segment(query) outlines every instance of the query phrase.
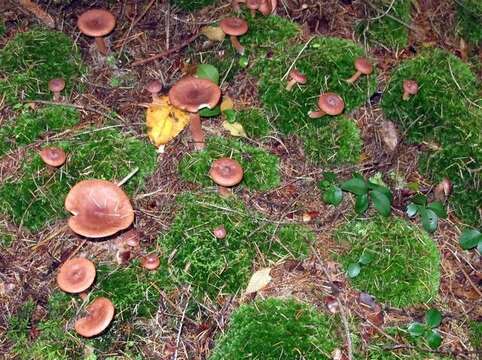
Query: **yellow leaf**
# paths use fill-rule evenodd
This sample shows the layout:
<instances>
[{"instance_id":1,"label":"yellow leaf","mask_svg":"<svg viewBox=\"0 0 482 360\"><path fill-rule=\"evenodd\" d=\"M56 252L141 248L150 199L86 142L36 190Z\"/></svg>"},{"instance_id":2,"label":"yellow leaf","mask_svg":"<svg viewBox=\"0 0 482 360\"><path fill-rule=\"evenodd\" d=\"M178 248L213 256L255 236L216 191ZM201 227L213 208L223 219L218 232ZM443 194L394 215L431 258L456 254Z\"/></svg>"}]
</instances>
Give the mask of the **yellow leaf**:
<instances>
[{"instance_id":1,"label":"yellow leaf","mask_svg":"<svg viewBox=\"0 0 482 360\"><path fill-rule=\"evenodd\" d=\"M234 108L234 104L232 99L228 96L224 96L222 101L220 107L221 112L224 112L226 110L230 110Z\"/></svg>"},{"instance_id":2,"label":"yellow leaf","mask_svg":"<svg viewBox=\"0 0 482 360\"><path fill-rule=\"evenodd\" d=\"M247 137L247 135L244 130L243 126L239 123L235 122L236 123L230 123L226 121L223 121L222 125L224 129L225 129L230 132L230 133L232 136L241 137Z\"/></svg>"},{"instance_id":3,"label":"yellow leaf","mask_svg":"<svg viewBox=\"0 0 482 360\"><path fill-rule=\"evenodd\" d=\"M158 102L153 103L148 107L146 117L147 133L151 141L158 147L167 143L173 139L189 124L190 116L187 112L177 109L169 103L167 95L160 98Z\"/></svg>"},{"instance_id":4,"label":"yellow leaf","mask_svg":"<svg viewBox=\"0 0 482 360\"><path fill-rule=\"evenodd\" d=\"M244 295L259 291L268 285L272 279L270 275L271 268L263 268L263 269L256 271L252 276L249 282Z\"/></svg>"},{"instance_id":5,"label":"yellow leaf","mask_svg":"<svg viewBox=\"0 0 482 360\"><path fill-rule=\"evenodd\" d=\"M223 41L225 37L225 33L223 31L220 27L210 26L205 26L201 28L201 33L206 36L209 40L222 42Z\"/></svg>"}]
</instances>

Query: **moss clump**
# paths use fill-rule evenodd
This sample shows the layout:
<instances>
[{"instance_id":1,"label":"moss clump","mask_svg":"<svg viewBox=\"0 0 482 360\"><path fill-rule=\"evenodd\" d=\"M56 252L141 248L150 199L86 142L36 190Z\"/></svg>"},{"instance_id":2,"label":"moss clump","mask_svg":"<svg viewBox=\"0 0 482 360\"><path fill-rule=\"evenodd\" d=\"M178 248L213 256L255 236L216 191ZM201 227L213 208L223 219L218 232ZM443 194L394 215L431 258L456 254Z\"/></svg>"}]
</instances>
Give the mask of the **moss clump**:
<instances>
[{"instance_id":1,"label":"moss clump","mask_svg":"<svg viewBox=\"0 0 482 360\"><path fill-rule=\"evenodd\" d=\"M172 0L172 5L176 6L185 11L189 11L189 12L201 9L202 8L216 3L216 0Z\"/></svg>"},{"instance_id":2,"label":"moss clump","mask_svg":"<svg viewBox=\"0 0 482 360\"><path fill-rule=\"evenodd\" d=\"M3 213L9 216L16 224L24 226L30 230L38 230L48 222L67 216L64 210L64 200L71 187L79 181L86 179L97 178L114 181L122 179L135 167L139 167L139 172L122 187L131 195L143 185L145 178L153 172L156 166L156 153L154 148L147 143L125 135L114 129L108 129L100 130L92 129L69 140L50 144L62 148L70 155L64 166L57 170L53 171L44 164L37 153L31 151L27 153L19 174L14 174L0 186L0 207Z\"/></svg>"},{"instance_id":3,"label":"moss clump","mask_svg":"<svg viewBox=\"0 0 482 360\"><path fill-rule=\"evenodd\" d=\"M4 248L9 248L13 243L15 239L15 237L13 233L12 233L6 228L1 224L0 225L0 249Z\"/></svg>"},{"instance_id":4,"label":"moss clump","mask_svg":"<svg viewBox=\"0 0 482 360\"><path fill-rule=\"evenodd\" d=\"M158 241L168 265L170 276L177 284L191 284L197 299L207 296L213 299L220 293L234 294L246 286L256 260L275 260L288 256L298 258L306 254L308 245L313 239L312 233L303 227L295 226L278 228L262 221L258 215L249 213L241 201L233 197L224 199L215 194L198 195L187 193L178 197L178 208L169 232L161 236ZM219 240L214 237L212 231L223 224L227 233L225 239Z\"/></svg>"},{"instance_id":5,"label":"moss clump","mask_svg":"<svg viewBox=\"0 0 482 360\"><path fill-rule=\"evenodd\" d=\"M221 359L225 360L258 359L268 360L291 359L319 360L332 358L331 353L336 347L341 345L336 321L332 318L322 314L312 307L294 300L282 300L270 298L247 305L243 305L232 314L228 331L218 341L209 360L216 360Z\"/></svg>"},{"instance_id":6,"label":"moss clump","mask_svg":"<svg viewBox=\"0 0 482 360\"><path fill-rule=\"evenodd\" d=\"M8 102L15 103L17 98L30 99L49 99L48 80L60 77L66 81L65 93L70 93L77 83L83 71L83 67L79 50L68 36L61 32L40 29L36 29L27 32L19 33L0 51L0 72L7 76L0 81L0 93L5 94Z\"/></svg>"},{"instance_id":7,"label":"moss clump","mask_svg":"<svg viewBox=\"0 0 482 360\"><path fill-rule=\"evenodd\" d=\"M374 258L370 265L364 266L360 275L352 279L353 284L357 289L367 292L376 297L378 301L387 302L393 306L402 307L428 302L437 295L440 279L440 254L436 245L425 232L401 219L377 217L369 220L353 220L335 231L334 236L337 241L350 247L346 252L337 256L346 270L350 264L357 262L362 254L367 253L372 254Z\"/></svg>"},{"instance_id":8,"label":"moss clump","mask_svg":"<svg viewBox=\"0 0 482 360\"><path fill-rule=\"evenodd\" d=\"M80 120L80 114L76 109L64 106L46 106L37 110L24 109L17 118L8 122L0 128L0 156L4 155L8 151L19 146L26 145L32 143L40 137L46 132L57 132L76 125Z\"/></svg>"},{"instance_id":9,"label":"moss clump","mask_svg":"<svg viewBox=\"0 0 482 360\"><path fill-rule=\"evenodd\" d=\"M459 25L462 35L466 40L476 46L479 46L482 42L482 28L480 25L482 22L482 3L478 0L457 0L456 3L458 26Z\"/></svg>"},{"instance_id":10,"label":"moss clump","mask_svg":"<svg viewBox=\"0 0 482 360\"><path fill-rule=\"evenodd\" d=\"M240 123L243 127L246 133L249 138L261 138L266 136L270 133L271 127L264 112L260 109L255 108L251 109L247 109L237 112L236 121Z\"/></svg>"},{"instance_id":11,"label":"moss clump","mask_svg":"<svg viewBox=\"0 0 482 360\"><path fill-rule=\"evenodd\" d=\"M420 350L412 349L401 349L393 350L383 349L383 346L373 346L367 351L366 356L359 355L356 359L379 360L425 360L429 359L434 360L451 360L451 357L442 357L435 354L431 352L425 352Z\"/></svg>"},{"instance_id":12,"label":"moss clump","mask_svg":"<svg viewBox=\"0 0 482 360\"><path fill-rule=\"evenodd\" d=\"M480 352L482 351L482 321L478 321L472 320L474 321L470 321L470 338L471 344L475 351Z\"/></svg>"},{"instance_id":13,"label":"moss clump","mask_svg":"<svg viewBox=\"0 0 482 360\"><path fill-rule=\"evenodd\" d=\"M213 161L223 157L230 157L238 161L244 169L244 177L241 184L250 189L264 191L278 186L280 182L279 165L279 161L278 157L258 148L246 144L241 140L218 137L211 137L207 141L205 150L187 155L179 162L179 171L182 178L187 181L198 183L205 185L214 185L208 174Z\"/></svg>"}]
</instances>

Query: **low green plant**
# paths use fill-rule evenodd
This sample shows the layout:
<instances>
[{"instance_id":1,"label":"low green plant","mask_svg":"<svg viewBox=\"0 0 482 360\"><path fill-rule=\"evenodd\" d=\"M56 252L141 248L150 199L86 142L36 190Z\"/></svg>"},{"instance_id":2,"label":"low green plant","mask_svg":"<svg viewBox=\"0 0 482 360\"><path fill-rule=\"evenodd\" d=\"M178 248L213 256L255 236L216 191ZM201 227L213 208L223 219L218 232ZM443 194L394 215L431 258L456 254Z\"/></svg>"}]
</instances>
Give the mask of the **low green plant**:
<instances>
[{"instance_id":1,"label":"low green plant","mask_svg":"<svg viewBox=\"0 0 482 360\"><path fill-rule=\"evenodd\" d=\"M447 213L444 206L442 202L436 201L428 203L426 196L418 194L413 197L407 207L406 212L410 218L414 218L418 214L420 215L423 228L430 233L431 233L437 230L439 218L447 218Z\"/></svg>"},{"instance_id":2,"label":"low green plant","mask_svg":"<svg viewBox=\"0 0 482 360\"><path fill-rule=\"evenodd\" d=\"M423 323L415 322L409 325L407 329L410 335L416 337L423 337L427 342L430 347L434 349L438 348L441 344L442 338L436 328L439 327L442 321L442 315L440 311L436 309L431 309L426 312L425 317L425 322Z\"/></svg>"},{"instance_id":3,"label":"low green plant","mask_svg":"<svg viewBox=\"0 0 482 360\"><path fill-rule=\"evenodd\" d=\"M482 253L482 235L479 230L475 229L467 228L461 233L459 239L459 243L462 249L467 250L473 249L476 248L480 252L478 253Z\"/></svg>"},{"instance_id":4,"label":"low green plant","mask_svg":"<svg viewBox=\"0 0 482 360\"><path fill-rule=\"evenodd\" d=\"M361 272L363 268L363 267L369 265L373 260L374 256L371 252L365 251L356 262L349 265L348 266L347 270L347 274L350 278L354 278L358 276Z\"/></svg>"},{"instance_id":5,"label":"low green plant","mask_svg":"<svg viewBox=\"0 0 482 360\"><path fill-rule=\"evenodd\" d=\"M470 332L470 338L471 344L475 351L481 352L482 350L482 321L478 320L471 320L469 324Z\"/></svg>"},{"instance_id":6,"label":"low green plant","mask_svg":"<svg viewBox=\"0 0 482 360\"><path fill-rule=\"evenodd\" d=\"M252 109L247 109L236 111L236 115L234 120L242 125L248 137L256 139L262 138L268 135L272 129L270 124L267 119L267 118L262 109L254 108L250 108Z\"/></svg>"},{"instance_id":7,"label":"low green plant","mask_svg":"<svg viewBox=\"0 0 482 360\"><path fill-rule=\"evenodd\" d=\"M480 25L482 22L482 3L477 0L458 0L455 2L456 6L457 19L459 28L462 35L468 42L476 46L480 45L482 41L482 29Z\"/></svg>"},{"instance_id":8,"label":"low green plant","mask_svg":"<svg viewBox=\"0 0 482 360\"><path fill-rule=\"evenodd\" d=\"M216 0L172 0L172 5L178 7L183 10L186 11L190 12L198 10L207 6L213 5L218 1Z\"/></svg>"}]
</instances>

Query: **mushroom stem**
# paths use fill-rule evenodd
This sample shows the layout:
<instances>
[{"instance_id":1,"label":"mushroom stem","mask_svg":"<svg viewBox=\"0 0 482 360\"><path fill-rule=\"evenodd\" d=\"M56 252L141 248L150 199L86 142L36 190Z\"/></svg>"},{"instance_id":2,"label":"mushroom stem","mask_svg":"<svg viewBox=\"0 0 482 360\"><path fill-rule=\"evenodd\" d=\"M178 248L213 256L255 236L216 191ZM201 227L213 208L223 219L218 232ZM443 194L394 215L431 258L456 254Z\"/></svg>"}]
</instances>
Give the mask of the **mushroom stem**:
<instances>
[{"instance_id":1,"label":"mushroom stem","mask_svg":"<svg viewBox=\"0 0 482 360\"><path fill-rule=\"evenodd\" d=\"M295 79L292 79L288 81L286 88L287 91L291 91L291 90L293 87L297 82Z\"/></svg>"},{"instance_id":2,"label":"mushroom stem","mask_svg":"<svg viewBox=\"0 0 482 360\"><path fill-rule=\"evenodd\" d=\"M310 111L308 114L310 118L315 119L323 117L323 116L327 114L324 111L320 110L316 111Z\"/></svg>"},{"instance_id":3,"label":"mushroom stem","mask_svg":"<svg viewBox=\"0 0 482 360\"><path fill-rule=\"evenodd\" d=\"M239 42L238 38L235 36L231 35L230 38L232 45L237 51L240 55L244 55L244 48Z\"/></svg>"},{"instance_id":4,"label":"mushroom stem","mask_svg":"<svg viewBox=\"0 0 482 360\"><path fill-rule=\"evenodd\" d=\"M96 45L98 50L101 54L105 56L108 54L108 50L106 44L106 43L103 37L96 37L95 40Z\"/></svg>"},{"instance_id":5,"label":"mushroom stem","mask_svg":"<svg viewBox=\"0 0 482 360\"><path fill-rule=\"evenodd\" d=\"M250 10L251 14L252 17L256 17L256 9L252 9Z\"/></svg>"},{"instance_id":6,"label":"mushroom stem","mask_svg":"<svg viewBox=\"0 0 482 360\"><path fill-rule=\"evenodd\" d=\"M152 95L152 99L153 103L159 102L160 99L159 94L160 93L153 93Z\"/></svg>"},{"instance_id":7,"label":"mushroom stem","mask_svg":"<svg viewBox=\"0 0 482 360\"><path fill-rule=\"evenodd\" d=\"M198 113L193 113L192 115L191 113L191 118L190 125L191 135L194 142L194 146L196 150L200 150L204 149L205 145L204 138L204 134L202 130L201 121L200 117Z\"/></svg>"},{"instance_id":8,"label":"mushroom stem","mask_svg":"<svg viewBox=\"0 0 482 360\"><path fill-rule=\"evenodd\" d=\"M234 11L237 12L241 12L239 11L241 10L239 5L240 3L244 3L247 1L245 0L232 0L231 4L233 8Z\"/></svg>"},{"instance_id":9,"label":"mushroom stem","mask_svg":"<svg viewBox=\"0 0 482 360\"><path fill-rule=\"evenodd\" d=\"M232 190L230 188L222 186L218 186L218 192L221 197L224 198L230 197L232 194Z\"/></svg>"},{"instance_id":10,"label":"mushroom stem","mask_svg":"<svg viewBox=\"0 0 482 360\"><path fill-rule=\"evenodd\" d=\"M404 101L408 101L410 98L410 93L409 95L408 91L404 91L402 98Z\"/></svg>"},{"instance_id":11,"label":"mushroom stem","mask_svg":"<svg viewBox=\"0 0 482 360\"><path fill-rule=\"evenodd\" d=\"M60 102L60 92L56 91L54 92L53 93L53 102Z\"/></svg>"},{"instance_id":12,"label":"mushroom stem","mask_svg":"<svg viewBox=\"0 0 482 360\"><path fill-rule=\"evenodd\" d=\"M358 79L362 74L362 72L358 71L356 71L354 75L345 81L347 82L351 84L352 84L358 80Z\"/></svg>"}]
</instances>

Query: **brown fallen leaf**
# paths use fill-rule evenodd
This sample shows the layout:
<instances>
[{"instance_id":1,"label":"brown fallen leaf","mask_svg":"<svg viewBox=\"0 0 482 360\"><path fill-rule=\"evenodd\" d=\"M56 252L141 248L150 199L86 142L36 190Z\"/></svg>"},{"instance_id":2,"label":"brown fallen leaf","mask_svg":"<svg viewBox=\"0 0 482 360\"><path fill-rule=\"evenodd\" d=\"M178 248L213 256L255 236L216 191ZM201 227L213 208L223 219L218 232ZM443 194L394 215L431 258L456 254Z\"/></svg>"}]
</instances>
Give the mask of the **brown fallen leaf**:
<instances>
[{"instance_id":1,"label":"brown fallen leaf","mask_svg":"<svg viewBox=\"0 0 482 360\"><path fill-rule=\"evenodd\" d=\"M225 38L225 34L223 30L219 27L213 26L205 26L201 28L200 32L209 39L209 40L214 41L222 42Z\"/></svg>"},{"instance_id":2,"label":"brown fallen leaf","mask_svg":"<svg viewBox=\"0 0 482 360\"><path fill-rule=\"evenodd\" d=\"M264 268L255 272L252 276L249 282L245 292L245 295L256 292L262 289L268 285L271 282L272 278L270 275L271 268Z\"/></svg>"}]
</instances>

